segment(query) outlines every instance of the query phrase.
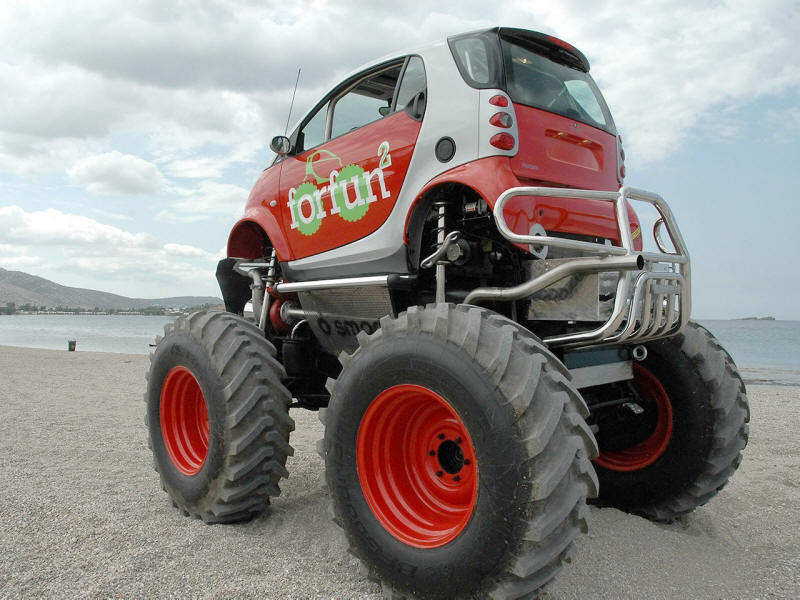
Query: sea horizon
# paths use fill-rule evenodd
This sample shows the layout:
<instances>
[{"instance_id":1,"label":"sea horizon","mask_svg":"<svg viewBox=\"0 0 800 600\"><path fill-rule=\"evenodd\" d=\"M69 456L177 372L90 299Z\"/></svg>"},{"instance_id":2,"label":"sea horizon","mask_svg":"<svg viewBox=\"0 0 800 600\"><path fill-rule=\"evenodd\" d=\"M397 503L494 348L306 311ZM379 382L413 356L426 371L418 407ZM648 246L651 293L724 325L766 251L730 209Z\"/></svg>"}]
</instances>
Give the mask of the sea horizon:
<instances>
[{"instance_id":1,"label":"sea horizon","mask_svg":"<svg viewBox=\"0 0 800 600\"><path fill-rule=\"evenodd\" d=\"M67 351L69 341L76 341L76 351L106 352L130 354L149 354L157 335L162 335L164 326L175 319L175 315L73 314L49 314L21 315L0 315L0 346L9 346ZM751 318L730 319L696 319L696 321L711 331L733 358L747 382L783 385L800 385L800 320Z\"/></svg>"}]
</instances>

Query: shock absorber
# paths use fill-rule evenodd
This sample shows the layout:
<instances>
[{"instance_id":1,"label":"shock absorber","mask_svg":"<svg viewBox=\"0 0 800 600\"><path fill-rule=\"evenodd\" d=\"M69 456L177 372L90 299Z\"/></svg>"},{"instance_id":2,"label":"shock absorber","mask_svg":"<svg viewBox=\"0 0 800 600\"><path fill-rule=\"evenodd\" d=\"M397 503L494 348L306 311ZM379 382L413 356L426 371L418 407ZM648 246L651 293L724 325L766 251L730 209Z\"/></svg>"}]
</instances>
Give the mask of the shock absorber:
<instances>
[{"instance_id":1,"label":"shock absorber","mask_svg":"<svg viewBox=\"0 0 800 600\"><path fill-rule=\"evenodd\" d=\"M261 307L260 315L258 323L259 328L266 333L266 329L269 322L268 315L272 297L269 291L274 285L277 266L277 256L274 247L271 252L270 259L264 284L263 301Z\"/></svg>"},{"instance_id":2,"label":"shock absorber","mask_svg":"<svg viewBox=\"0 0 800 600\"><path fill-rule=\"evenodd\" d=\"M436 265L436 270L435 274L436 282L436 303L445 303L445 290L446 266L443 261L438 261ZM442 248L445 242L446 222L446 202L440 201L434 204L438 211L437 234L437 244L438 248Z\"/></svg>"}]
</instances>

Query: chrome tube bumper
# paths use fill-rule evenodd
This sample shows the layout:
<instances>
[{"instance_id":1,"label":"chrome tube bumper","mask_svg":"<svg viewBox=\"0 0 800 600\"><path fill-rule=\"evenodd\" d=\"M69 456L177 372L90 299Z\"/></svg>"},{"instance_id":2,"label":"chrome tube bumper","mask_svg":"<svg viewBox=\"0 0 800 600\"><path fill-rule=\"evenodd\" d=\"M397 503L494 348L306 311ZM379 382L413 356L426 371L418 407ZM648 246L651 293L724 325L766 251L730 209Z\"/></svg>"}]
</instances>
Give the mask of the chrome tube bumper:
<instances>
[{"instance_id":1,"label":"chrome tube bumper","mask_svg":"<svg viewBox=\"0 0 800 600\"><path fill-rule=\"evenodd\" d=\"M519 244L564 248L587 253L588 257L580 257L513 288L479 288L472 291L464 301L468 304L489 300L503 301L523 299L569 276L582 273L616 272L620 274L613 308L607 321L596 329L548 337L543 341L552 346L573 347L614 344L655 339L675 334L688 322L691 309L690 257L674 217L668 205L659 195L640 189L624 187L617 192L537 187L514 187L499 196L494 208L494 216L498 230L509 241ZM600 200L614 203L621 245L613 246L548 236L517 234L509 228L503 212L507 201L516 196L530 196ZM636 252L628 212L628 200L644 202L653 205L660 215L652 233L658 252ZM674 251L670 251L659 235L664 226Z\"/></svg>"}]
</instances>

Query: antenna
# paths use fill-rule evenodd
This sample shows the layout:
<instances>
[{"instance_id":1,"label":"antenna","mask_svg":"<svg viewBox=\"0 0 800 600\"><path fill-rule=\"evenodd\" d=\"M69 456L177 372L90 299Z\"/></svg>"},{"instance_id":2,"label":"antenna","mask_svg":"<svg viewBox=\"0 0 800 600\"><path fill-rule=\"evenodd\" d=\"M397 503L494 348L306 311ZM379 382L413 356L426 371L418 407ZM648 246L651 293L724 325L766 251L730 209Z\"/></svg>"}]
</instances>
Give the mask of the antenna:
<instances>
[{"instance_id":1,"label":"antenna","mask_svg":"<svg viewBox=\"0 0 800 600\"><path fill-rule=\"evenodd\" d=\"M288 128L290 120L296 93L299 81L300 74L301 70L299 67L298 71L295 85L291 102L290 106L289 115L288 114L285 130L285 136L288 132Z\"/></svg>"}]
</instances>

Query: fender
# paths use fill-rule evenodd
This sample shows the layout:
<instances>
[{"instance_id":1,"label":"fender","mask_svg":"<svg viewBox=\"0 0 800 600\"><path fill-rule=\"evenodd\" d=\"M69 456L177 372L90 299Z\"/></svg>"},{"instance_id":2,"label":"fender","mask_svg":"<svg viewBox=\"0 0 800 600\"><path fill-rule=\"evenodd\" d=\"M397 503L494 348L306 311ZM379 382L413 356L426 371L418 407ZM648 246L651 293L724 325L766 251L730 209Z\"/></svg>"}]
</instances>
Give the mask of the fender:
<instances>
[{"instance_id":1,"label":"fender","mask_svg":"<svg viewBox=\"0 0 800 600\"><path fill-rule=\"evenodd\" d=\"M605 201L580 199L531 197L522 196L511 200L505 208L506 219L511 229L517 233L528 234L533 223L539 223L549 232L594 236L612 240L616 244L620 243L613 205ZM550 183L536 181L520 180L513 172L510 158L505 156L494 156L477 160L454 168L430 180L417 196L406 218L405 227L405 242L409 243L409 229L412 225L411 217L428 192L443 184L456 183L472 188L487 204L492 210L500 194L509 188L521 186L552 186ZM641 250L641 239L638 218L629 204L628 211L636 249Z\"/></svg>"},{"instance_id":2,"label":"fender","mask_svg":"<svg viewBox=\"0 0 800 600\"><path fill-rule=\"evenodd\" d=\"M408 242L408 233L410 218L418 207L421 200L433 189L445 183L457 183L471 188L483 198L492 209L498 196L508 188L520 185L519 181L510 169L509 157L503 156L492 156L460 165L429 180L420 191L411 206L406 216L405 229L405 241Z\"/></svg>"},{"instance_id":3,"label":"fender","mask_svg":"<svg viewBox=\"0 0 800 600\"><path fill-rule=\"evenodd\" d=\"M275 249L279 260L283 262L294 259L280 221L280 210L278 202L278 185L282 164L278 163L264 171L259 178L249 196L243 216L232 229L228 239L227 256L239 258L260 258L264 256L265 244L270 245ZM259 235L264 236L260 240ZM267 243L263 238L267 238Z\"/></svg>"}]
</instances>

